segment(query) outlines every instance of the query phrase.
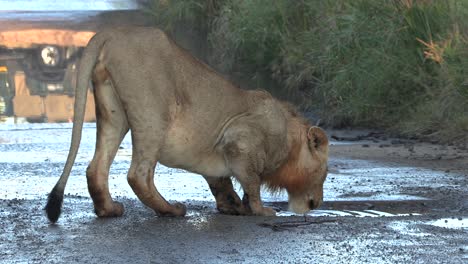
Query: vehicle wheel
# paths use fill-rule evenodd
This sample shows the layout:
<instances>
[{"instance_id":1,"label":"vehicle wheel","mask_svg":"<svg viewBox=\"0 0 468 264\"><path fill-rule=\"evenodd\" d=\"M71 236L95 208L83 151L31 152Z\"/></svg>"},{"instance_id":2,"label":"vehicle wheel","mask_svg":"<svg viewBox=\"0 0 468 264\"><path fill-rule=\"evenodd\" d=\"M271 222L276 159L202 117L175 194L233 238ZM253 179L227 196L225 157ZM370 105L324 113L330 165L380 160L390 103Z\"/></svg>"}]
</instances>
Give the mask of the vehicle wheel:
<instances>
[{"instance_id":1,"label":"vehicle wheel","mask_svg":"<svg viewBox=\"0 0 468 264\"><path fill-rule=\"evenodd\" d=\"M39 49L39 55L38 53L39 61L42 66L49 67L57 67L61 65L62 57L61 51L58 47L50 45L47 45L40 48Z\"/></svg>"}]
</instances>

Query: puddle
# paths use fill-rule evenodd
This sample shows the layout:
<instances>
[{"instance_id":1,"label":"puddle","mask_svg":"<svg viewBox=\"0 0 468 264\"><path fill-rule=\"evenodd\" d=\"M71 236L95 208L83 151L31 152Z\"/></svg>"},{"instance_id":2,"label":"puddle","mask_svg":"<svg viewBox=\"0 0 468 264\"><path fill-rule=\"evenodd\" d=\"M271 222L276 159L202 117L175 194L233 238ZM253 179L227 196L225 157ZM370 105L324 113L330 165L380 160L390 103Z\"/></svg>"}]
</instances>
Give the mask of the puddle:
<instances>
[{"instance_id":1,"label":"puddle","mask_svg":"<svg viewBox=\"0 0 468 264\"><path fill-rule=\"evenodd\" d=\"M424 232L423 232L419 229L415 223L399 221L393 221L395 222L391 222L388 226L389 228L394 230L403 235L407 235L417 237L423 237L432 236L432 234Z\"/></svg>"},{"instance_id":2,"label":"puddle","mask_svg":"<svg viewBox=\"0 0 468 264\"><path fill-rule=\"evenodd\" d=\"M338 146L355 145L360 145L371 144L374 142L369 140L351 141L341 141L331 140L330 143L331 146Z\"/></svg>"},{"instance_id":3,"label":"puddle","mask_svg":"<svg viewBox=\"0 0 468 264\"><path fill-rule=\"evenodd\" d=\"M65 213L60 217L62 217L68 221L73 222L75 222L79 220L92 220L96 219L96 214L91 210L87 210L83 211L79 210L73 210L73 212L71 213Z\"/></svg>"},{"instance_id":4,"label":"puddle","mask_svg":"<svg viewBox=\"0 0 468 264\"><path fill-rule=\"evenodd\" d=\"M14 151L8 152L0 152L0 158L3 162L14 163L23 163L27 160L29 163L50 162L62 162L64 156L68 155L68 151L49 153L29 153Z\"/></svg>"},{"instance_id":5,"label":"puddle","mask_svg":"<svg viewBox=\"0 0 468 264\"><path fill-rule=\"evenodd\" d=\"M165 174L161 175L156 175L155 181L159 191L166 199L171 200L183 201L187 200L206 201L215 201L206 182L201 176L188 173L183 173L171 172L172 170L166 167ZM0 199L41 199L46 197L58 179L58 177L44 177L49 175L40 173L24 176L28 173L23 172L15 177L0 177L0 183L1 188L0 191ZM112 174L109 178L109 186L112 196L117 198L121 197L134 199L138 199L126 180L126 174ZM83 174L82 176L70 176L65 192L66 196L71 195L90 197L87 188L86 178ZM80 174L84 173L86 167L79 166L84 171Z\"/></svg>"},{"instance_id":6,"label":"puddle","mask_svg":"<svg viewBox=\"0 0 468 264\"><path fill-rule=\"evenodd\" d=\"M397 214L380 211L374 210L361 210L363 211L355 210L322 210L314 210L305 215L315 217L327 216L334 217L340 216L363 217L387 217L408 216L413 215L415 216L422 215L418 213L401 213ZM277 216L302 216L302 214L296 214L292 212L286 211L282 211L278 213L277 212Z\"/></svg>"},{"instance_id":7,"label":"puddle","mask_svg":"<svg viewBox=\"0 0 468 264\"><path fill-rule=\"evenodd\" d=\"M444 218L434 221L428 224L435 226L451 229L457 229L468 230L468 218L463 218L459 217L461 218Z\"/></svg>"},{"instance_id":8,"label":"puddle","mask_svg":"<svg viewBox=\"0 0 468 264\"><path fill-rule=\"evenodd\" d=\"M457 189L462 187L460 182L453 179L461 178L459 174L416 167L403 167L396 164L384 164L376 162L361 160L342 159L338 160L331 160L331 169L324 186L324 200L345 201L364 201L369 200L373 201L390 200L397 201L420 200L428 200L425 197L412 194L407 191L413 189L424 190L432 190L438 188L452 188Z\"/></svg>"},{"instance_id":9,"label":"puddle","mask_svg":"<svg viewBox=\"0 0 468 264\"><path fill-rule=\"evenodd\" d=\"M210 224L209 218L201 213L197 211L195 211L189 210L186 215L185 218L187 219L187 223L191 224L195 229L200 230Z\"/></svg>"},{"instance_id":10,"label":"puddle","mask_svg":"<svg viewBox=\"0 0 468 264\"><path fill-rule=\"evenodd\" d=\"M362 196L362 197L358 196L350 197L338 197L334 200L339 201L380 201L384 200L389 201L389 200L396 201L420 200L431 200L426 198L418 196L409 195L401 194L374 194L376 195L365 196L367 197Z\"/></svg>"}]
</instances>

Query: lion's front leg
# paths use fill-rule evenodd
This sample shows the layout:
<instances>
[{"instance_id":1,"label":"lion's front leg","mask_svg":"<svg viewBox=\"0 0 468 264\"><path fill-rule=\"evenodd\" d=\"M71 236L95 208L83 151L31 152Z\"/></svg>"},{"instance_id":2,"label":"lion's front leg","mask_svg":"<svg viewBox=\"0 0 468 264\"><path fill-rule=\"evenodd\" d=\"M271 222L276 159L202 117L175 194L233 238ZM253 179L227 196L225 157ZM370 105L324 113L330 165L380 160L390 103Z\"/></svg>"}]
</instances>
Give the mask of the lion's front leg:
<instances>
[{"instance_id":1,"label":"lion's front leg","mask_svg":"<svg viewBox=\"0 0 468 264\"><path fill-rule=\"evenodd\" d=\"M272 208L264 207L260 197L261 180L259 174L259 172L263 170L265 155L259 146L255 146L255 144L243 144L242 140L228 143L224 146L225 157L236 178L240 183L244 191L244 197L248 197L247 201L248 205L244 205L246 212L250 211L252 215L267 216L273 216L277 214Z\"/></svg>"},{"instance_id":2,"label":"lion's front leg","mask_svg":"<svg viewBox=\"0 0 468 264\"><path fill-rule=\"evenodd\" d=\"M230 178L226 177L221 178L217 177L210 177L204 176L214 197L215 197L218 211L223 214L236 215L244 215L249 213L244 207L242 202L237 194L234 190L232 182Z\"/></svg>"},{"instance_id":3,"label":"lion's front leg","mask_svg":"<svg viewBox=\"0 0 468 264\"><path fill-rule=\"evenodd\" d=\"M246 203L245 207L250 207L245 209L250 210L253 215L266 216L275 216L276 214L275 210L269 207L264 207L260 197L260 178L256 175L251 175L245 174L247 175L239 175L238 178L242 186L244 191L244 195L243 202Z\"/></svg>"}]
</instances>

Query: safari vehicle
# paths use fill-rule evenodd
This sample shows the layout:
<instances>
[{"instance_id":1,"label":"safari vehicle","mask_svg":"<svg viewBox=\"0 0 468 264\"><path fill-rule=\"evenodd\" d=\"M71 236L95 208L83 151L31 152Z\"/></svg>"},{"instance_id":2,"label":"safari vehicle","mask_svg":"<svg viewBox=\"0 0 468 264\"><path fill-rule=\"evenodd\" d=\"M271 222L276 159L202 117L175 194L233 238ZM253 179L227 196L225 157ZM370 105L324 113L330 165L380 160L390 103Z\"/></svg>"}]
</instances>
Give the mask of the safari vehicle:
<instances>
[{"instance_id":1,"label":"safari vehicle","mask_svg":"<svg viewBox=\"0 0 468 264\"><path fill-rule=\"evenodd\" d=\"M91 31L74 31L58 29L30 29L24 30L0 31L0 104L0 111L0 116L23 117L30 121L66 122L73 118L73 90L77 65L83 48L95 33ZM86 121L94 120L94 108L92 103L88 107ZM92 97L91 91L88 96Z\"/></svg>"},{"instance_id":2,"label":"safari vehicle","mask_svg":"<svg viewBox=\"0 0 468 264\"><path fill-rule=\"evenodd\" d=\"M72 120L73 116L74 91L77 68L82 52L91 37L99 30L103 28L125 25L147 25L149 20L130 0L120 0L115 2L129 3L131 9L91 10L74 10L75 7L81 8L82 3L78 1L71 1L58 7L61 10L71 4L73 10L62 11L50 11L48 6L47 10L31 11L5 11L0 8L0 119L6 117L14 120L25 119L30 122L67 122ZM93 93L89 90L85 121L95 121ZM95 1L87 4L86 8L92 4L98 5L110 1ZM48 1L41 1L45 6ZM53 4L50 8L58 8Z\"/></svg>"}]
</instances>

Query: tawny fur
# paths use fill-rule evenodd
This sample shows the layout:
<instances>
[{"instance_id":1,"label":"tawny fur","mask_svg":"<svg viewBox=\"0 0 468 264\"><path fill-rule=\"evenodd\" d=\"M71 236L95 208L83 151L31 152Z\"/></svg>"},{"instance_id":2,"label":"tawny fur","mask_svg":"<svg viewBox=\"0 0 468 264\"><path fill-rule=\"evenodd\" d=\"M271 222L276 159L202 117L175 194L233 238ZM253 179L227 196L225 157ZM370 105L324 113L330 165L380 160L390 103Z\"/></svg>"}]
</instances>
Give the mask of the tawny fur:
<instances>
[{"instance_id":1,"label":"tawny fur","mask_svg":"<svg viewBox=\"0 0 468 264\"><path fill-rule=\"evenodd\" d=\"M283 189L294 190L299 192L303 191L305 187L310 185L310 172L305 168L301 168L297 166L301 145L296 139L292 144L287 160L276 170L273 173L265 175L263 178L268 187L272 191L277 191Z\"/></svg>"},{"instance_id":2,"label":"tawny fur","mask_svg":"<svg viewBox=\"0 0 468 264\"><path fill-rule=\"evenodd\" d=\"M311 175L326 175L327 171L326 167L328 154L328 139L320 134L316 135L313 142L309 142L314 146L308 146L309 150L317 156L316 159L320 160L320 166L311 168L303 166L300 166L300 159L307 159L307 157L301 157L301 151L303 151L303 144L306 140L309 127L308 128L306 120L299 117L290 121L289 130L288 136L290 137L289 141L291 142L288 155L283 164L273 172L262 177L270 191L276 191L285 189L293 193L297 193L306 192L308 188L317 182L317 177L311 177ZM293 116L297 114L296 110L289 104L284 105ZM320 147L320 151L316 149Z\"/></svg>"}]
</instances>

